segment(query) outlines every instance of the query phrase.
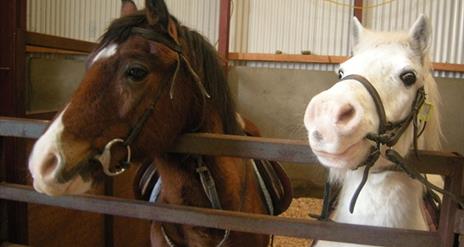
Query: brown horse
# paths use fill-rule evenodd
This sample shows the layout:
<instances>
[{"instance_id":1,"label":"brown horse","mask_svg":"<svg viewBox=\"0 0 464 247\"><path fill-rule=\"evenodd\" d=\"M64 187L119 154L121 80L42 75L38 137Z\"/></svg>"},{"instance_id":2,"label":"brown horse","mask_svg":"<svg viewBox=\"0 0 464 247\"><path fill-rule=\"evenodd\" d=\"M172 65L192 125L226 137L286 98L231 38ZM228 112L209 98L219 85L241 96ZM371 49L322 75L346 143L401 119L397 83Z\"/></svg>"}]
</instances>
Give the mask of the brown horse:
<instances>
[{"instance_id":1,"label":"brown horse","mask_svg":"<svg viewBox=\"0 0 464 247\"><path fill-rule=\"evenodd\" d=\"M233 134L242 134L231 98L225 75L214 48L198 33L180 25L169 13L163 0L146 0L146 10L114 20L104 35L97 49L89 58L88 69L79 87L68 104L52 123L46 132L36 143L30 157L29 168L34 179L34 187L37 191L51 195L74 194L85 193L101 176L102 170L109 175L119 174L130 163L154 160L162 183L157 202L180 205L220 208L251 213L265 214L269 212L262 194L254 167L249 165L251 161L236 158L170 154L165 152L181 134L188 132L203 132ZM153 246L265 246L269 243L269 236L228 231L192 226L153 222L151 236ZM202 180L214 179L216 190L204 190ZM287 196L284 204L276 213L288 207L289 201Z\"/></svg>"}]
</instances>

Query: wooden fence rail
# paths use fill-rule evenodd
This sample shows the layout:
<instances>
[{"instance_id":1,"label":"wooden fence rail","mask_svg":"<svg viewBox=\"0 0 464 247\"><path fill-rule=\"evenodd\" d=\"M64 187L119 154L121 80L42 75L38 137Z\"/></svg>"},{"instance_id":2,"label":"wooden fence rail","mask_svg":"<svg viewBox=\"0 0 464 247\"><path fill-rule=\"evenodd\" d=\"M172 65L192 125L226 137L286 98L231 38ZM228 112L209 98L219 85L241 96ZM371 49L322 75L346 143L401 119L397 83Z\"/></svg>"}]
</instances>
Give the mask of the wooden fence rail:
<instances>
[{"instance_id":1,"label":"wooden fence rail","mask_svg":"<svg viewBox=\"0 0 464 247\"><path fill-rule=\"evenodd\" d=\"M405 247L452 246L454 239L454 232L462 232L462 218L456 215L464 215L448 197L444 197L440 221L440 226L437 232L429 232L345 224L251 214L237 212L172 205L154 204L142 201L131 200L102 196L73 196L51 197L34 192L31 188L23 185L0 183L0 199L42 204L99 213L167 222L201 226L265 234L269 234L362 244ZM187 134L180 138L170 151L178 153L193 153L209 155L222 155L242 157L248 157L302 163L317 163L315 156L310 150L305 141L208 134ZM445 188L456 194L460 194L462 183L462 166L464 159L456 155L449 153L420 151L419 158L410 157L409 161L421 172L433 173L445 175ZM28 138L37 138L45 131L49 122L37 120L0 117L0 136Z\"/></svg>"},{"instance_id":2,"label":"wooden fence rail","mask_svg":"<svg viewBox=\"0 0 464 247\"><path fill-rule=\"evenodd\" d=\"M364 244L379 244L383 246L416 247L439 246L440 240L438 233L432 233L421 231L362 226L358 225L340 224L310 220L286 218L219 210L162 204L154 204L142 201L120 199L111 197L87 195L83 196L73 196L51 197L37 193L25 186L0 183L0 198L4 199L56 206L85 211L166 222L194 225L239 231L266 234L272 234L304 238L316 238L328 240Z\"/></svg>"}]
</instances>

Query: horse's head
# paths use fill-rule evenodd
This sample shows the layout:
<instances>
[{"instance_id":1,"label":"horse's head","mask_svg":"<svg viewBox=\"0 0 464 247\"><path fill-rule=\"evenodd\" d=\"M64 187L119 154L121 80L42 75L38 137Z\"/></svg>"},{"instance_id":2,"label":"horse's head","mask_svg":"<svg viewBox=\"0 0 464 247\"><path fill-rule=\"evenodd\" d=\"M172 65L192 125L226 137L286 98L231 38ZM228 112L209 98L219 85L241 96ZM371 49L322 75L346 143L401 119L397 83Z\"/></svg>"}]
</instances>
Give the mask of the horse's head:
<instances>
[{"instance_id":1,"label":"horse's head","mask_svg":"<svg viewBox=\"0 0 464 247\"><path fill-rule=\"evenodd\" d=\"M308 135L311 148L323 165L337 170L354 169L366 159L374 143L368 135L377 135L381 129L390 130L391 125L399 129L401 123L410 116L415 101L421 97L419 91L424 87L429 101L437 103L438 92L430 71L428 52L430 40L430 29L427 19L421 15L408 33L380 33L365 29L355 17L353 35L353 57L341 64L338 72L340 81L329 89L315 96L310 102L306 110L304 120ZM437 148L439 140L438 111L433 111L434 115L427 127L425 135L429 138L429 144L420 148ZM403 155L407 153L413 141L413 129L409 121L398 141L393 143L395 149ZM385 165L386 160L381 157L376 166ZM378 101L373 94L378 94ZM383 114L386 121L381 121ZM381 113L383 107L385 114Z\"/></svg>"},{"instance_id":2,"label":"horse's head","mask_svg":"<svg viewBox=\"0 0 464 247\"><path fill-rule=\"evenodd\" d=\"M116 172L115 167L120 166L131 155L131 160L151 159L166 149L182 131L191 131L202 123L205 107L205 100L209 96L202 84L204 69L202 63L208 62L211 67L221 69L214 57L202 54L214 49L207 46L201 36L184 29L169 13L163 0L146 0L146 12L137 12L114 21L104 35L97 50L90 56L87 71L79 87L63 111L59 113L46 132L36 143L29 159L29 166L34 182L35 189L50 195L85 193L90 187L102 163L108 172Z\"/></svg>"}]
</instances>

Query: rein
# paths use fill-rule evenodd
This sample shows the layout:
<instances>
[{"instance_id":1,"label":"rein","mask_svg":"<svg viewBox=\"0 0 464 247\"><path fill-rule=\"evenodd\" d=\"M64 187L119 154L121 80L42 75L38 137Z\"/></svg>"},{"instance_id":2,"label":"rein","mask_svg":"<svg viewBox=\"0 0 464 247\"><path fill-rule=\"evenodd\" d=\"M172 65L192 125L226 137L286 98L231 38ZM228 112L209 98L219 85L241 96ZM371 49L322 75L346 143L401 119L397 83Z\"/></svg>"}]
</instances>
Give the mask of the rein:
<instances>
[{"instance_id":1,"label":"rein","mask_svg":"<svg viewBox=\"0 0 464 247\"><path fill-rule=\"evenodd\" d=\"M367 158L359 165L354 169L357 169L364 166L363 176L361 181L353 195L351 200L349 209L350 213L354 213L354 208L358 197L367 180L371 168L379 158L381 154L381 147L386 145L385 158L392 162L395 169L405 172L408 176L421 182L428 190L437 192L448 195L462 207L464 204L457 196L430 183L427 179L413 168L408 165L405 160L393 147L412 122L414 130L413 139L414 151L417 152L417 140L422 131L418 132L418 114L425 101L426 96L424 87L420 87L417 91L409 115L402 120L394 123L387 120L383 104L379 94L373 86L364 76L353 74L345 77L338 81L350 80L354 80L362 84L368 92L374 102L379 120L379 127L377 133L368 133L365 138L374 142L376 144L372 148ZM328 219L328 206L323 208L322 219ZM324 196L324 205L329 204L329 197ZM327 182L326 186L330 186Z\"/></svg>"}]
</instances>

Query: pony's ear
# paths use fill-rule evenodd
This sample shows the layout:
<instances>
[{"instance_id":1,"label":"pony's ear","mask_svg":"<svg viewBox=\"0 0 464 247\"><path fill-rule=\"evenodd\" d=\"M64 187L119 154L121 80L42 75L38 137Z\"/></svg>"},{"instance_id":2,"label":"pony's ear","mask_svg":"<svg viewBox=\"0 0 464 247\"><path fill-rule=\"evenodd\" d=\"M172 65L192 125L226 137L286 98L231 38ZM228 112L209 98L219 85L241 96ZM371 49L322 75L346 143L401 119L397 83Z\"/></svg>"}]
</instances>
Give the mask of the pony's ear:
<instances>
[{"instance_id":1,"label":"pony's ear","mask_svg":"<svg viewBox=\"0 0 464 247\"><path fill-rule=\"evenodd\" d=\"M420 15L409 31L411 46L415 51L420 52L420 54L423 54L428 48L430 44L431 28L427 18L424 15Z\"/></svg>"},{"instance_id":2,"label":"pony's ear","mask_svg":"<svg viewBox=\"0 0 464 247\"><path fill-rule=\"evenodd\" d=\"M120 1L122 2L120 15L121 17L130 15L134 14L137 10L137 8L135 4L132 0L124 0Z\"/></svg>"},{"instance_id":3,"label":"pony's ear","mask_svg":"<svg viewBox=\"0 0 464 247\"><path fill-rule=\"evenodd\" d=\"M170 15L168 11L166 3L162 0L147 0L145 1L146 7L146 14L149 25L153 26L159 24L162 25L167 31L168 27L169 17Z\"/></svg>"},{"instance_id":4,"label":"pony's ear","mask_svg":"<svg viewBox=\"0 0 464 247\"><path fill-rule=\"evenodd\" d=\"M354 47L359 43L364 31L365 31L364 27L362 25L357 18L358 17L353 17L353 31L352 36L353 40L352 47Z\"/></svg>"}]
</instances>

